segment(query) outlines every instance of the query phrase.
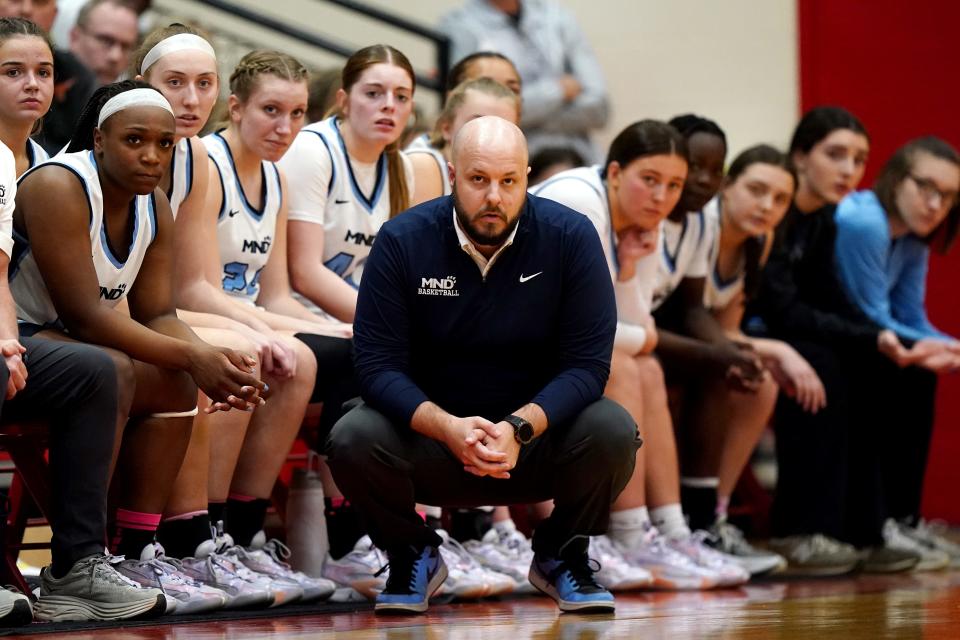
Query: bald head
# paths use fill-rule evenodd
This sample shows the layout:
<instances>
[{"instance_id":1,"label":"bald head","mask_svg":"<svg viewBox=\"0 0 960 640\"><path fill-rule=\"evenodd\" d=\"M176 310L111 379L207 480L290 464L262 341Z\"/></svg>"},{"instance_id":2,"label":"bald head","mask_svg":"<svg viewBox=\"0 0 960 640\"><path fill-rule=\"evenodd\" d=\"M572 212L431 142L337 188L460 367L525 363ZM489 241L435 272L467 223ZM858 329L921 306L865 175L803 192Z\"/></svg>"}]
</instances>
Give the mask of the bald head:
<instances>
[{"instance_id":1,"label":"bald head","mask_svg":"<svg viewBox=\"0 0 960 640\"><path fill-rule=\"evenodd\" d=\"M479 251L489 257L508 237L516 225L526 200L528 157L525 138L517 126L497 116L485 116L470 121L462 126L453 141L450 171L456 215L461 227Z\"/></svg>"},{"instance_id":2,"label":"bald head","mask_svg":"<svg viewBox=\"0 0 960 640\"><path fill-rule=\"evenodd\" d=\"M468 122L462 126L453 140L452 153L452 159L455 166L460 166L460 154L501 155L516 156L517 160L526 167L528 160L528 154L526 140L521 130L514 124L502 118L495 116L482 116Z\"/></svg>"}]
</instances>

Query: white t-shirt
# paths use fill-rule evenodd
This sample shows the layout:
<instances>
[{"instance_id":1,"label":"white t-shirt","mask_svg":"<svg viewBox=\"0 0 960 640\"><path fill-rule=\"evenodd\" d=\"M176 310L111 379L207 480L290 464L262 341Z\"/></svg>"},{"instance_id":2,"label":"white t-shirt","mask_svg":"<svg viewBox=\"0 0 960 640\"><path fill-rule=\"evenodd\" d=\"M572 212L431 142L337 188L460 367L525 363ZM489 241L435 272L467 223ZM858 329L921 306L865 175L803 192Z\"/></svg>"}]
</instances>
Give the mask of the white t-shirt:
<instances>
[{"instance_id":1,"label":"white t-shirt","mask_svg":"<svg viewBox=\"0 0 960 640\"><path fill-rule=\"evenodd\" d=\"M656 309L677 289L684 278L705 278L708 272L708 259L709 241L703 211L686 213L684 220L679 223L666 219L661 223L662 235L659 252L660 257L652 303L652 309Z\"/></svg>"},{"instance_id":2,"label":"white t-shirt","mask_svg":"<svg viewBox=\"0 0 960 640\"><path fill-rule=\"evenodd\" d=\"M618 313L615 348L634 354L641 350L647 337L642 324L650 315L652 292L659 260L656 252L639 260L634 277L625 283L618 280L619 267L616 248L617 239L612 227L605 183L601 176L601 166L594 166L568 170L555 175L546 181L532 188L530 193L558 202L587 216L598 232L614 286Z\"/></svg>"},{"instance_id":3,"label":"white t-shirt","mask_svg":"<svg viewBox=\"0 0 960 640\"><path fill-rule=\"evenodd\" d=\"M288 182L288 219L319 224L324 228L323 264L353 286L359 286L363 268L379 229L390 216L390 200L386 153L382 154L375 164L363 164L349 157L335 117L305 126L278 164L285 174ZM413 192L413 170L408 158L401 154L409 191ZM317 308L308 301L301 298L312 310Z\"/></svg>"}]
</instances>

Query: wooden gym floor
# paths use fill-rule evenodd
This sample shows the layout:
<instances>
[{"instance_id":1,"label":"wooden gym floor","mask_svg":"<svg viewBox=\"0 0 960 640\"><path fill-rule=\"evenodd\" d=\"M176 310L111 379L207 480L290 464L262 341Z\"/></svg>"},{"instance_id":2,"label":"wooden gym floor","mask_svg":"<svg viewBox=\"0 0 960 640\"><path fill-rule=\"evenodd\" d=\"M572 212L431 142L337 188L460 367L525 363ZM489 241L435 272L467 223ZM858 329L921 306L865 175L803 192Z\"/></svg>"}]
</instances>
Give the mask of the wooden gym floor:
<instances>
[{"instance_id":1,"label":"wooden gym floor","mask_svg":"<svg viewBox=\"0 0 960 640\"><path fill-rule=\"evenodd\" d=\"M810 580L788 579L767 579L733 590L678 593L642 593L618 596L615 616L560 615L551 600L526 596L503 600L433 606L426 616L376 618L370 610L332 615L291 617L223 622L198 622L70 633L57 637L98 640L201 640L219 638L242 640L257 638L284 639L340 638L403 640L477 640L481 639L542 640L557 638L568 640L723 638L780 639L950 639L960 639L960 570L939 572Z\"/></svg>"}]
</instances>

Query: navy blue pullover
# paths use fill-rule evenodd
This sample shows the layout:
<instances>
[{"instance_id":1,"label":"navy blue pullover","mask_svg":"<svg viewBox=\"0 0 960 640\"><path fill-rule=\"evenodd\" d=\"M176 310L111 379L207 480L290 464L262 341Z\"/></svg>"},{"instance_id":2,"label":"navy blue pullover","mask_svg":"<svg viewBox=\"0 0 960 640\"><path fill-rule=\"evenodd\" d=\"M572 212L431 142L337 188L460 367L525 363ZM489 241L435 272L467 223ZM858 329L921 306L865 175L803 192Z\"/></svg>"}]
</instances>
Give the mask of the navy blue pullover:
<instances>
[{"instance_id":1,"label":"navy blue pullover","mask_svg":"<svg viewBox=\"0 0 960 640\"><path fill-rule=\"evenodd\" d=\"M398 424L408 426L417 407L428 399L455 416L479 415L496 422L532 401L544 409L550 425L566 422L601 397L608 375L616 324L616 311L613 287L597 233L587 218L554 201L527 195L513 243L496 260L484 280L476 263L460 246L453 221L453 199L448 196L418 205L383 225L363 270L354 325L356 369L365 401Z\"/></svg>"}]
</instances>

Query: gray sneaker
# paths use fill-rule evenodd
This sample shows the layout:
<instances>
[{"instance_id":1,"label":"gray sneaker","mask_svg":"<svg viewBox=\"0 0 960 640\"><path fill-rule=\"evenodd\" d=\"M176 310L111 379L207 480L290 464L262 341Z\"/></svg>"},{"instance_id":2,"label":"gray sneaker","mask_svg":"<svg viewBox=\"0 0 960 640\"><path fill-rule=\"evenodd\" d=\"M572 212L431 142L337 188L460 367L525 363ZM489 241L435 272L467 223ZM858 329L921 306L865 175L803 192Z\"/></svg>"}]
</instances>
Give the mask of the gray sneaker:
<instances>
[{"instance_id":1,"label":"gray sneaker","mask_svg":"<svg viewBox=\"0 0 960 640\"><path fill-rule=\"evenodd\" d=\"M878 546L868 549L861 566L862 571L866 573L892 573L908 571L916 567L921 560L920 554L909 550L885 546Z\"/></svg>"},{"instance_id":2,"label":"gray sneaker","mask_svg":"<svg viewBox=\"0 0 960 640\"><path fill-rule=\"evenodd\" d=\"M158 616L164 613L167 607L166 598L160 590L142 587L119 573L115 567L123 558L99 554L78 560L66 575L58 579L53 577L48 566L41 571L41 584L38 602L35 606L35 615L38 620L47 621L112 620Z\"/></svg>"},{"instance_id":3,"label":"gray sneaker","mask_svg":"<svg viewBox=\"0 0 960 640\"><path fill-rule=\"evenodd\" d=\"M776 553L755 547L748 542L740 529L724 519L719 519L708 531L710 535L706 540L706 544L730 557L753 576L773 573L784 570L787 565L786 558Z\"/></svg>"},{"instance_id":4,"label":"gray sneaker","mask_svg":"<svg viewBox=\"0 0 960 640\"><path fill-rule=\"evenodd\" d=\"M770 539L769 544L770 549L785 557L788 562L788 566L785 572L794 575L829 576L842 575L853 571L861 560L861 555L853 546L821 534L809 534Z\"/></svg>"},{"instance_id":5,"label":"gray sneaker","mask_svg":"<svg viewBox=\"0 0 960 640\"><path fill-rule=\"evenodd\" d=\"M27 625L31 623L33 619L33 615L30 600L27 596L10 588L0 588L0 627L14 627Z\"/></svg>"}]
</instances>

